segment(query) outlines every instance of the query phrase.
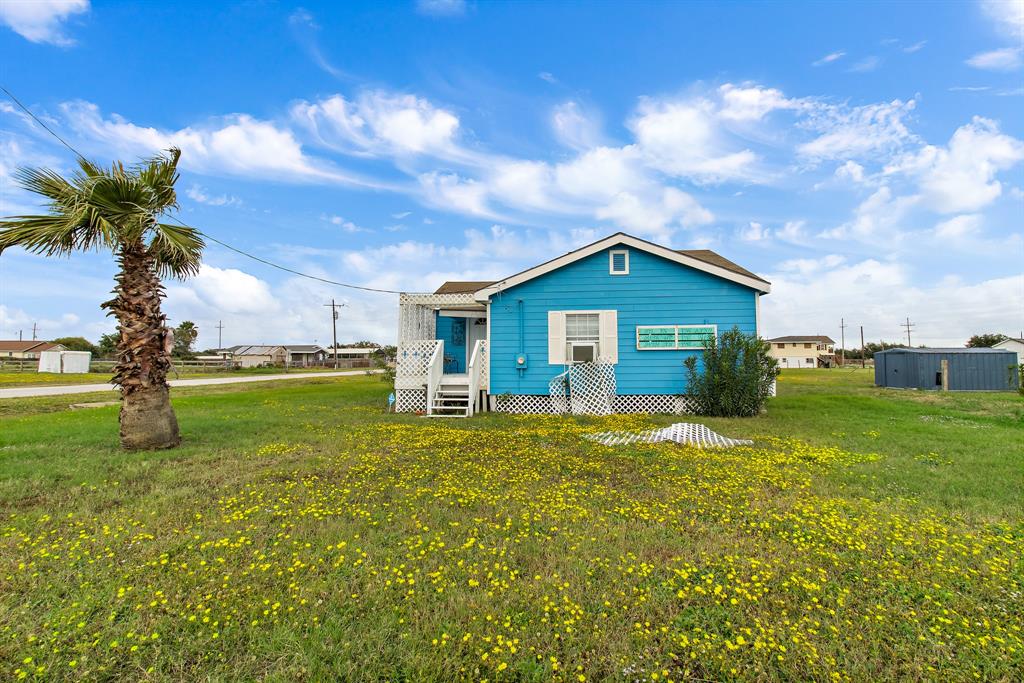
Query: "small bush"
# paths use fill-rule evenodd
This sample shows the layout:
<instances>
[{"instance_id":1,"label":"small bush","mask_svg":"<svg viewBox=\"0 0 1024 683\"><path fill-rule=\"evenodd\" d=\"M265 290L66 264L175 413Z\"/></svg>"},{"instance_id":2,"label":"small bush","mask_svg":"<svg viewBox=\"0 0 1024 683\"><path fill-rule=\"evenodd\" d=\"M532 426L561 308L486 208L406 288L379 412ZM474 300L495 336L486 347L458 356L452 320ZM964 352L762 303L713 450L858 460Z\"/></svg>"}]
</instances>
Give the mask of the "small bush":
<instances>
[{"instance_id":1,"label":"small bush","mask_svg":"<svg viewBox=\"0 0 1024 683\"><path fill-rule=\"evenodd\" d=\"M753 335L744 334L737 326L717 338L713 335L706 339L703 352L703 372L698 372L698 360L696 356L687 357L685 364L688 382L688 393L695 402L697 413L702 415L730 417L757 415L770 395L773 383L778 374L778 362L769 355L769 344Z\"/></svg>"}]
</instances>

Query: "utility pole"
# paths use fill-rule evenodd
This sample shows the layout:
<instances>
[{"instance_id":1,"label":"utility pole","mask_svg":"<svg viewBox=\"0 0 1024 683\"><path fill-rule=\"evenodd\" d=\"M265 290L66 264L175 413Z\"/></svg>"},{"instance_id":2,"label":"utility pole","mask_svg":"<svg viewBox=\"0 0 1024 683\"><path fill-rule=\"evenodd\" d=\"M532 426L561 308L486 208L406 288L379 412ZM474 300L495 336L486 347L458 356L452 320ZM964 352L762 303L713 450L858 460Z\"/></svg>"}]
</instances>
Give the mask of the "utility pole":
<instances>
[{"instance_id":1,"label":"utility pole","mask_svg":"<svg viewBox=\"0 0 1024 683\"><path fill-rule=\"evenodd\" d=\"M845 324L844 318L841 318L841 357L840 366L845 365L845 328L847 327Z\"/></svg>"},{"instance_id":2,"label":"utility pole","mask_svg":"<svg viewBox=\"0 0 1024 683\"><path fill-rule=\"evenodd\" d=\"M32 336L32 340L35 341L37 340L37 327L36 323L33 323Z\"/></svg>"},{"instance_id":3,"label":"utility pole","mask_svg":"<svg viewBox=\"0 0 1024 683\"><path fill-rule=\"evenodd\" d=\"M19 330L19 341L23 341L23 334L22 330ZM1023 334L1022 336L1024 336Z\"/></svg>"},{"instance_id":4,"label":"utility pole","mask_svg":"<svg viewBox=\"0 0 1024 683\"><path fill-rule=\"evenodd\" d=\"M218 351L222 350L222 332L223 328L222 321L219 320L216 329L218 329Z\"/></svg>"},{"instance_id":5,"label":"utility pole","mask_svg":"<svg viewBox=\"0 0 1024 683\"><path fill-rule=\"evenodd\" d=\"M908 343L908 348L912 346L911 341L911 328L915 326L915 324L911 323L908 316L906 322L900 325L901 326L906 328L907 339Z\"/></svg>"},{"instance_id":6,"label":"utility pole","mask_svg":"<svg viewBox=\"0 0 1024 683\"><path fill-rule=\"evenodd\" d=\"M336 304L333 298L330 304L323 305L332 309L333 344L334 368L338 369L338 364L337 339L336 330L337 321L339 317L338 309L346 306L346 304Z\"/></svg>"},{"instance_id":7,"label":"utility pole","mask_svg":"<svg viewBox=\"0 0 1024 683\"><path fill-rule=\"evenodd\" d=\"M861 347L861 351L862 369L866 368L866 348L864 343L864 339L863 326L860 326Z\"/></svg>"}]
</instances>

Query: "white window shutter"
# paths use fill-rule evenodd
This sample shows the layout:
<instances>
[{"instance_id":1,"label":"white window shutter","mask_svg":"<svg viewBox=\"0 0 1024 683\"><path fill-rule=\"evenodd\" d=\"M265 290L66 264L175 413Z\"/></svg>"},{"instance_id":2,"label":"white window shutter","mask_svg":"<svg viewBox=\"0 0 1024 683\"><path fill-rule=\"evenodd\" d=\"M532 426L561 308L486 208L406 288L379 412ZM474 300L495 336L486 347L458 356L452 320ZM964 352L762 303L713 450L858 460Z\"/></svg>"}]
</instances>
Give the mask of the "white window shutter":
<instances>
[{"instance_id":1,"label":"white window shutter","mask_svg":"<svg viewBox=\"0 0 1024 683\"><path fill-rule=\"evenodd\" d=\"M599 322L600 345L599 351L602 362L613 364L618 362L617 310L600 311Z\"/></svg>"},{"instance_id":2,"label":"white window shutter","mask_svg":"<svg viewBox=\"0 0 1024 683\"><path fill-rule=\"evenodd\" d=\"M565 313L560 311L548 311L548 362L552 365L564 365L566 362L566 322Z\"/></svg>"}]
</instances>

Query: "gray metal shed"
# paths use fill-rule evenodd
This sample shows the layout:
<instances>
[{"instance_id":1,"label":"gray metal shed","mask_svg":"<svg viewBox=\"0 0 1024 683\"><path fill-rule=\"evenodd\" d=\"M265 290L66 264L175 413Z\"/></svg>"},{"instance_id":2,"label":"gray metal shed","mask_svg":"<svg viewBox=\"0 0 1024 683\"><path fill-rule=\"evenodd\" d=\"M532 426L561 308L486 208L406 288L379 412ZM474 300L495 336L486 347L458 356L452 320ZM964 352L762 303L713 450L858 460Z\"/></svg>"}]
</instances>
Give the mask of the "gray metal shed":
<instances>
[{"instance_id":1,"label":"gray metal shed","mask_svg":"<svg viewBox=\"0 0 1024 683\"><path fill-rule=\"evenodd\" d=\"M899 348L875 353L875 384L882 387L938 390L942 388L941 361L948 360L949 389L961 391L1003 391L1014 390L1018 387L1017 359L1015 353L999 349L985 348Z\"/></svg>"}]
</instances>

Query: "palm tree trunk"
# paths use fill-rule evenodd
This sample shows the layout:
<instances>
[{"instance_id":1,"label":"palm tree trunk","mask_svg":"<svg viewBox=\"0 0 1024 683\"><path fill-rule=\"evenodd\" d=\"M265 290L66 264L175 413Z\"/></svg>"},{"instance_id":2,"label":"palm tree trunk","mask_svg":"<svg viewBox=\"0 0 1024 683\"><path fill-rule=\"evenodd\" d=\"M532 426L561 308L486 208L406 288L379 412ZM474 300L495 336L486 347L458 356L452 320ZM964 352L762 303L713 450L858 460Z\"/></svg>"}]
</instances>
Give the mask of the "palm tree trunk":
<instances>
[{"instance_id":1,"label":"palm tree trunk","mask_svg":"<svg viewBox=\"0 0 1024 683\"><path fill-rule=\"evenodd\" d=\"M116 278L115 298L103 304L118 320L117 362L114 369L113 382L121 387L120 438L122 447L129 450L173 448L181 443L178 425L170 400L166 375L171 366L170 353L174 340L161 311L163 288L157 275L153 259L142 241L122 245L117 254L120 270Z\"/></svg>"}]
</instances>

